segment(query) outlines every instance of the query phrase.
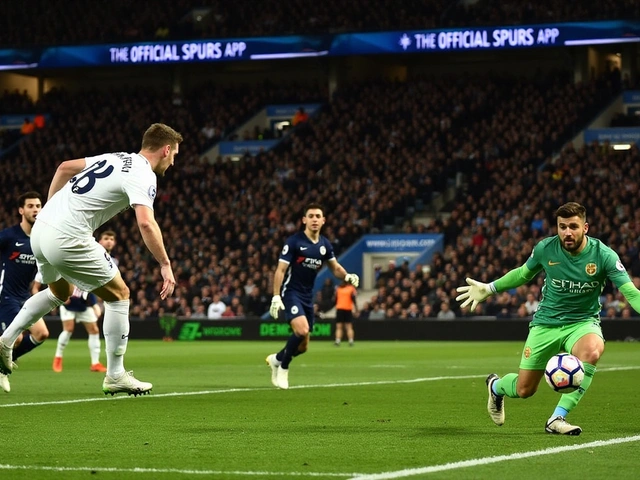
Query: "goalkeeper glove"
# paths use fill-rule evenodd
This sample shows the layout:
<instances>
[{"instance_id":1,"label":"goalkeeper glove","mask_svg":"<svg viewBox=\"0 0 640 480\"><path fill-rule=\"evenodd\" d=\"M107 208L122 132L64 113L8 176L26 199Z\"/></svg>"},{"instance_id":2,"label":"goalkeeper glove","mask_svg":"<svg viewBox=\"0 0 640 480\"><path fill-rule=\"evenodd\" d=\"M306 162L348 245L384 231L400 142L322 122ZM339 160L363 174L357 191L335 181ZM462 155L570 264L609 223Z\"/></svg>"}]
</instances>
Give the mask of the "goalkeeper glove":
<instances>
[{"instance_id":1,"label":"goalkeeper glove","mask_svg":"<svg viewBox=\"0 0 640 480\"><path fill-rule=\"evenodd\" d=\"M470 311L474 312L478 304L482 302L495 293L495 288L490 284L486 284L469 278L465 278L468 286L457 287L457 292L461 294L456 297L456 301L463 301L460 308L464 308L471 304Z\"/></svg>"},{"instance_id":2,"label":"goalkeeper glove","mask_svg":"<svg viewBox=\"0 0 640 480\"><path fill-rule=\"evenodd\" d=\"M280 310L284 310L285 308L280 295L274 295L272 298L270 309L270 314L274 319L278 319L279 313Z\"/></svg>"},{"instance_id":3,"label":"goalkeeper glove","mask_svg":"<svg viewBox=\"0 0 640 480\"><path fill-rule=\"evenodd\" d=\"M359 285L359 278L357 274L351 274L347 273L344 278L345 281L351 284L355 287L357 288Z\"/></svg>"}]
</instances>

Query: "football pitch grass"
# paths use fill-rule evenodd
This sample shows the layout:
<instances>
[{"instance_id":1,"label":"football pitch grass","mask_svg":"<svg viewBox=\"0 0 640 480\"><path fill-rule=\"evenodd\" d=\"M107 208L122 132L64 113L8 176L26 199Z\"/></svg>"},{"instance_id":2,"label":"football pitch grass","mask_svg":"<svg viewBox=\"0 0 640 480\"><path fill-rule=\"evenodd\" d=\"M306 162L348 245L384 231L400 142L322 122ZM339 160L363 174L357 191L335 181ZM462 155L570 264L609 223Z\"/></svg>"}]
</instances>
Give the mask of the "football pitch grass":
<instances>
[{"instance_id":1,"label":"football pitch grass","mask_svg":"<svg viewBox=\"0 0 640 480\"><path fill-rule=\"evenodd\" d=\"M12 377L12 393L0 393L0 422L3 442L0 476L7 479L176 479L207 478L240 480L297 478L334 479L489 479L502 478L625 479L638 478L640 354L640 344L609 342L590 390L568 420L584 428L581 437L544 434L544 425L560 396L543 384L536 395L528 400L506 399L506 424L497 428L487 416L485 379L488 373L504 374L517 369L522 343L516 342L356 342L355 347L336 347L328 341L311 341L309 353L295 359L290 369L290 390L272 388L265 357L279 349L284 342L188 342L130 341L125 364L138 378L155 383L153 393L144 397L106 396L101 392L102 374L89 372L86 340L72 340L65 351L64 372L57 374L50 370L56 339L51 339L23 359Z\"/></svg>"}]
</instances>

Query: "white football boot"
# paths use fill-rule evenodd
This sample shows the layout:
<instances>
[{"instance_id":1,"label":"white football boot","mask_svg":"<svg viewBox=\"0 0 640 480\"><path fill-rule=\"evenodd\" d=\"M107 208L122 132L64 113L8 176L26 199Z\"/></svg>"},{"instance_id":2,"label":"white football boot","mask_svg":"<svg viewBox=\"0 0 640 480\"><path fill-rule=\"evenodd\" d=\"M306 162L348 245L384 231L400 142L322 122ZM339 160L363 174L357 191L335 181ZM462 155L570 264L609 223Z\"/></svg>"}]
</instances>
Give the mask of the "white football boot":
<instances>
[{"instance_id":1,"label":"white football boot","mask_svg":"<svg viewBox=\"0 0 640 480\"><path fill-rule=\"evenodd\" d=\"M147 394L152 390L153 386L151 383L139 381L133 375L133 371L125 372L119 377L115 379L106 374L103 384L102 389L104 393L114 395L117 393L126 393L129 395L133 394L134 396Z\"/></svg>"}]
</instances>

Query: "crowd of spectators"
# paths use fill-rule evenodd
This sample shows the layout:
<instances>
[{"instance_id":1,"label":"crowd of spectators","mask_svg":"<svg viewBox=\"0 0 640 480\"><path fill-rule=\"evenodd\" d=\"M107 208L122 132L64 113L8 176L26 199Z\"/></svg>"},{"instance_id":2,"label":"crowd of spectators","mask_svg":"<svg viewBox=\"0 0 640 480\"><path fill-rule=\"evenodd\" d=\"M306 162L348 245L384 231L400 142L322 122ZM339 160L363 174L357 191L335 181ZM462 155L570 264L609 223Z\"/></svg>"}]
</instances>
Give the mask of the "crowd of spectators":
<instances>
[{"instance_id":1,"label":"crowd of spectators","mask_svg":"<svg viewBox=\"0 0 640 480\"><path fill-rule=\"evenodd\" d=\"M511 269L522 265L539 239L556 234L554 210L567 201L576 201L586 206L590 228L588 235L598 238L616 250L636 286L640 288L640 205L639 194L640 152L635 147L627 151L617 152L605 146L588 145L576 150L569 144L557 159L544 161L538 168L525 168L517 161L501 160L484 164L486 189L469 188L463 193L446 219L435 220L427 230L444 234L446 246L442 254L436 254L429 265L410 270L407 263L384 272L378 280L378 290L361 311L361 319L395 318L406 319L431 317L451 319L476 315L494 316L500 318L528 318L536 310L545 274L538 275L532 283L490 298L473 313L458 307L456 287L462 285L467 276L487 283L498 278ZM607 318L628 318L637 315L610 282L602 293L603 316Z\"/></svg>"},{"instance_id":2,"label":"crowd of spectators","mask_svg":"<svg viewBox=\"0 0 640 480\"><path fill-rule=\"evenodd\" d=\"M424 313L427 302L434 316L458 315L455 305L446 306L441 291L448 297L464 274L491 276L526 258L525 241L541 236L513 223L520 201L541 215L542 225L549 216L534 200L560 194L558 189L570 179L590 174L567 152L553 165L550 154L616 92L607 80L576 85L559 73L548 78L466 77L410 80L406 82L372 81L345 86L319 114L301 125L276 149L244 161L210 164L200 162L202 120L191 112L198 109L187 94L179 103L171 95L128 89L89 93L51 92L42 101L54 119L44 131L35 133L0 164L0 179L6 187L0 195L0 228L16 221L14 202L19 193L32 188L45 193L56 165L61 160L122 149L137 152L139 137L151 120L168 122L186 136L175 166L160 182L155 207L179 284L173 297L162 303L158 298L159 270L143 244L130 210L103 227L117 231L118 244L114 252L132 292L132 316L148 318L170 313L187 316L253 316L265 313L270 299L272 275L284 238L299 228L303 206L311 200L323 202L329 215L323 233L330 239L338 255L364 233L383 231L416 206L416 199L430 200L460 171L469 175L468 196L460 198L448 221L426 226L404 226L405 231L443 231L447 236L447 250L435 261L422 285L409 285L403 276L384 286L370 306L395 317L404 315L402 304L411 299L407 309ZM548 193L534 166L541 165L550 178L561 178L557 188ZM402 299L400 309L386 297L398 293ZM506 242L505 250L496 251L499 242ZM487 263L486 271L472 271Z\"/></svg>"},{"instance_id":3,"label":"crowd of spectators","mask_svg":"<svg viewBox=\"0 0 640 480\"><path fill-rule=\"evenodd\" d=\"M505 25L529 23L640 18L640 4L635 0L602 0L598 2L560 2L553 0L524 1L518 0L480 0L476 2L441 0L351 0L347 2L339 0L314 1L310 0L262 0L258 6L251 0L228 1L220 0L156 0L152 2L133 2L122 0L89 3L78 0L31 0L27 9L21 2L3 2L3 34L0 38L0 47L16 47L159 40L323 33L353 31L371 31L439 28L484 25Z\"/></svg>"}]
</instances>

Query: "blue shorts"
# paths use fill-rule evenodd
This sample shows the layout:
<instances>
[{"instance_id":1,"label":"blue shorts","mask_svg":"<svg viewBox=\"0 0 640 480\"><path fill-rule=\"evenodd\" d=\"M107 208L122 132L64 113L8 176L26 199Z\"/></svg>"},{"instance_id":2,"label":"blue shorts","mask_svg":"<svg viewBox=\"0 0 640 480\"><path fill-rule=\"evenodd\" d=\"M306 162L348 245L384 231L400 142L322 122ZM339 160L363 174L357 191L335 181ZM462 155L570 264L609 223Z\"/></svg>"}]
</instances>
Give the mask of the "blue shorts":
<instances>
[{"instance_id":1,"label":"blue shorts","mask_svg":"<svg viewBox=\"0 0 640 480\"><path fill-rule=\"evenodd\" d=\"M305 316L308 322L310 331L313 329L314 319L313 302L302 297L294 292L287 292L282 299L285 306L284 315L287 322L290 323L295 318L301 316Z\"/></svg>"},{"instance_id":2,"label":"blue shorts","mask_svg":"<svg viewBox=\"0 0 640 480\"><path fill-rule=\"evenodd\" d=\"M15 317L21 309L24 302L16 299L10 299L4 298L0 300L0 330L3 332L11 323Z\"/></svg>"}]
</instances>

